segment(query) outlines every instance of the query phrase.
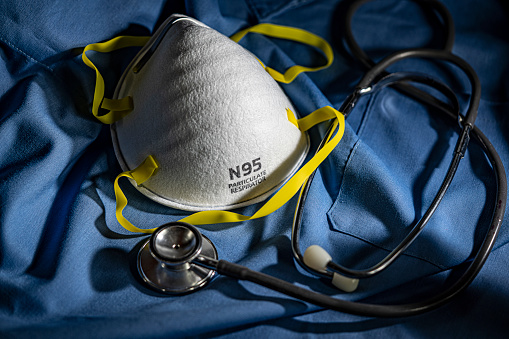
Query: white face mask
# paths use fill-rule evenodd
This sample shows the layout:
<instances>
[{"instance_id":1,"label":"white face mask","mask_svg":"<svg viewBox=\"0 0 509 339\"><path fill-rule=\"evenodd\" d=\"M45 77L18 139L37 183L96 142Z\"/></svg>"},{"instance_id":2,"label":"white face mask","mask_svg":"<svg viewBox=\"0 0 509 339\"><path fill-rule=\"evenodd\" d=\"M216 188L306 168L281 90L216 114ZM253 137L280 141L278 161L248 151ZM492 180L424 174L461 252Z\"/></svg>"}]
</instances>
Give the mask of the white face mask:
<instances>
[{"instance_id":1,"label":"white face mask","mask_svg":"<svg viewBox=\"0 0 509 339\"><path fill-rule=\"evenodd\" d=\"M128 37L124 40L111 40L110 50L137 44L144 46L127 68L117 86L113 100L103 99L102 106L113 111L101 117L98 113L99 104L94 99L93 112L103 122L110 123L115 151L124 174L138 182L137 189L153 200L169 207L192 211L233 209L265 200L294 175L301 166L309 149L309 140L304 130L318 122L337 117L335 113L329 111L303 129L297 120L293 106L273 77L289 83L301 71L316 70L298 66L299 70L288 70L284 76L265 66L252 54L231 39L192 18L177 15L169 18L150 39ZM90 63L85 54L86 50L107 51L96 44L87 46L83 55L85 62ZM299 40L320 39L320 44L328 43L305 31ZM103 84L97 83L95 99L104 93ZM261 33L271 35L276 26L264 24L268 30ZM145 171L142 184L136 179ZM241 39L247 30L236 38Z\"/></svg>"},{"instance_id":2,"label":"white face mask","mask_svg":"<svg viewBox=\"0 0 509 339\"><path fill-rule=\"evenodd\" d=\"M308 139L288 117L288 111L296 111L280 87L251 53L227 37L191 18L170 18L155 34L127 69L116 90L115 98L132 97L133 111L112 125L113 141L118 160L125 171L134 169L150 154L159 162L159 172L137 189L154 200L169 207L192 211L236 208L264 200L300 167L308 151ZM148 60L143 58L149 53Z\"/></svg>"}]
</instances>

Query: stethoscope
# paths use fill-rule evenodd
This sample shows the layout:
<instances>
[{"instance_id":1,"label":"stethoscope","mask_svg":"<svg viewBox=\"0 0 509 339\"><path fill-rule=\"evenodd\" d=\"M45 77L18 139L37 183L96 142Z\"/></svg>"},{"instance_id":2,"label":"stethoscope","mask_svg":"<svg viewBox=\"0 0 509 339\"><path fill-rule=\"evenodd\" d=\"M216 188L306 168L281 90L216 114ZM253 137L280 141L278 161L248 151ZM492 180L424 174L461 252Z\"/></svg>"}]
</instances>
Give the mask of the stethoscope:
<instances>
[{"instance_id":1,"label":"stethoscope","mask_svg":"<svg viewBox=\"0 0 509 339\"><path fill-rule=\"evenodd\" d=\"M349 34L351 51L371 67L344 102L340 110L347 117L362 96L371 94L387 86L394 86L415 98L437 107L448 117L457 121L460 128L459 135L448 170L432 203L419 221L399 245L382 260L370 268L359 270L344 267L334 262L329 254L318 245L312 245L302 254L299 247L299 236L304 204L312 181L312 176L304 186L298 202L292 228L292 249L296 262L311 273L331 280L334 285L345 291L354 291L361 278L371 277L389 267L408 247L415 240L438 207L453 179L459 164L465 153L471 136L478 142L493 167L497 184L496 201L493 209L492 220L481 246L461 276L450 286L433 297L419 302L394 305L384 305L355 302L338 299L303 288L282 280L218 258L217 251L211 241L192 225L181 222L171 222L160 227L142 244L137 257L137 269L144 282L154 290L169 294L189 293L205 286L217 273L236 279L249 281L298 299L333 310L370 317L391 317L415 315L434 309L446 303L469 285L480 271L493 247L503 219L507 196L506 174L501 160L487 137L474 125L480 100L481 92L479 80L473 68L462 59L446 50L410 49L391 54L375 65L356 44L353 35ZM466 74L473 89L465 116L459 114L459 104L455 95L449 87L426 76L416 74L398 73L389 74L384 70L395 63L408 58L440 59L455 65ZM446 104L409 83L418 83L433 88L443 94L451 103ZM445 8L439 6L438 12L444 16L444 23L450 26L451 21ZM354 12L364 0L351 7L347 28ZM336 132L330 127L321 143ZM423 3L437 5L436 1L427 0ZM446 46L450 45L449 33Z\"/></svg>"}]
</instances>

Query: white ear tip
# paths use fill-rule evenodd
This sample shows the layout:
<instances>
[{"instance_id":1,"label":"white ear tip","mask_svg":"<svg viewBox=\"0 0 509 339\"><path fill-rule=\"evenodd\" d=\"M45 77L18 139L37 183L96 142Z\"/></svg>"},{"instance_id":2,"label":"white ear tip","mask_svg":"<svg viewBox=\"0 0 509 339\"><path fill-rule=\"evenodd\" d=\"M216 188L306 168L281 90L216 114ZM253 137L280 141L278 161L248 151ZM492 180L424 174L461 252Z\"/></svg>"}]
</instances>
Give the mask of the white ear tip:
<instances>
[{"instance_id":1,"label":"white ear tip","mask_svg":"<svg viewBox=\"0 0 509 339\"><path fill-rule=\"evenodd\" d=\"M332 284L339 289L344 291L345 292L352 292L356 290L358 286L359 282L359 280L358 279L346 277L337 273L333 274Z\"/></svg>"},{"instance_id":2,"label":"white ear tip","mask_svg":"<svg viewBox=\"0 0 509 339\"><path fill-rule=\"evenodd\" d=\"M328 252L321 247L317 245L312 245L307 248L303 256L303 260L306 265L315 270L322 272L326 270L326 266L332 259Z\"/></svg>"},{"instance_id":3,"label":"white ear tip","mask_svg":"<svg viewBox=\"0 0 509 339\"><path fill-rule=\"evenodd\" d=\"M303 258L304 263L311 268L317 271L323 272L326 271L327 264L332 260L332 257L321 247L317 245L312 245L308 247L304 253ZM337 273L333 274L332 284L339 289L346 292L352 292L356 290L358 286L359 280L357 279L346 277Z\"/></svg>"}]
</instances>

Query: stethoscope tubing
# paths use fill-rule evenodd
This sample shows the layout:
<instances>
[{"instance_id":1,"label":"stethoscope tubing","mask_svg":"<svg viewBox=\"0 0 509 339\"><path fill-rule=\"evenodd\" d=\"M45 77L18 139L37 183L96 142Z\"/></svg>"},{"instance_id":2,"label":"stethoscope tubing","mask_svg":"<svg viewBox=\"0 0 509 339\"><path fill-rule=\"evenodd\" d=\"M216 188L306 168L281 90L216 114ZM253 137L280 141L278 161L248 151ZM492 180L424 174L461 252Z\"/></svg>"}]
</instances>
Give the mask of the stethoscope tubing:
<instances>
[{"instance_id":1,"label":"stethoscope tubing","mask_svg":"<svg viewBox=\"0 0 509 339\"><path fill-rule=\"evenodd\" d=\"M405 81L397 85L399 89L417 99L428 103L438 108L450 118L458 120L462 128L449 169L439 190L434 200L423 217L402 242L385 258L377 264L366 270L354 270L345 268L331 262L326 266L331 270L352 277L367 277L378 273L389 266L415 239L436 209L451 182L459 162L463 156L471 134L481 146L491 164L495 174L497 189L497 198L492 216L492 220L484 240L476 255L461 277L450 287L433 298L418 303L402 305L374 305L358 303L354 310L349 309L356 314L370 316L405 316L422 313L444 304L467 287L479 272L492 249L501 226L505 210L507 195L507 182L504 166L498 154L489 140L474 124L481 95L480 82L473 68L462 59L448 52L452 49L452 42L454 38L454 30L449 12L441 5L445 24L448 30L445 50L411 49L394 53L376 64L363 52L353 38L350 26L351 19L356 9L362 4L369 1L359 1L353 4L348 14L346 34L350 49L359 60L370 69L361 80L356 88L357 92L348 97L340 110L348 114L353 107L361 92L365 92L369 86L377 77L388 75L385 69L396 61L409 57L415 57L436 58L446 60L456 65L465 72L471 82L472 92L466 117L461 116L457 107L457 98L451 99L450 91L441 90L454 104L452 110L444 103L418 88L414 87ZM302 255L299 249L299 228L302 218L303 208L314 174L312 175L304 187L299 199L292 229L292 249L296 262L309 271L320 276L332 278L332 271L320 272L313 269L304 264ZM329 130L324 140L334 131ZM429 3L436 3L436 1L423 1Z\"/></svg>"},{"instance_id":2,"label":"stethoscope tubing","mask_svg":"<svg viewBox=\"0 0 509 339\"><path fill-rule=\"evenodd\" d=\"M235 279L249 281L279 292L315 305L333 310L362 316L375 317L401 317L421 314L437 308L447 303L453 298L467 288L480 271L492 250L501 225L506 205L507 189L507 183L504 166L498 154L489 140L475 125L472 129L472 134L486 154L488 159L494 170L497 188L496 201L490 226L479 250L461 276L452 285L433 297L416 303L389 305L383 305L343 300L309 290L277 278L250 269L240 265L223 260L215 260L201 257L193 263L209 268L215 269L218 273ZM456 121L458 115L448 110L445 116ZM463 122L463 117L459 117ZM309 180L308 189L311 182Z\"/></svg>"},{"instance_id":3,"label":"stethoscope tubing","mask_svg":"<svg viewBox=\"0 0 509 339\"><path fill-rule=\"evenodd\" d=\"M467 76L471 84L472 92L466 117L462 118L459 112L459 105L456 97L446 85L440 85L442 89L436 88L440 82L428 82L427 85L434 87L443 93L447 93L448 99L454 103L454 110L462 128L455 149L449 168L433 201L419 221L402 241L381 261L367 269L349 269L339 265L333 261L329 263L329 268L344 275L355 278L363 278L372 276L381 272L394 262L418 236L437 208L450 185L468 144L470 131L474 125L481 95L481 88L479 79L475 71L469 64L459 57L449 52L452 48L454 40L454 27L451 15L443 5L435 0L417 1L423 4L429 5L440 14L447 32L443 50L427 49L420 48L403 50L389 55L377 63L371 60L355 41L351 27L351 21L356 9L371 0L360 0L354 2L348 9L345 22L345 40L352 54L366 66L368 70L358 83L354 91L345 101L340 109L347 117L361 95L372 91L371 86L382 77L390 77L386 68L401 60L409 58L428 58L445 60L459 67ZM310 185L313 179L314 175L306 183L299 200L292 228L292 251L298 264L313 273L321 276L332 277L329 272L320 272L308 267L304 263L298 245L298 229L301 222L302 208ZM393 85L404 92L421 101L428 103L444 112L450 112L450 107L426 92L403 81L398 83L394 80ZM328 131L326 138L333 132Z\"/></svg>"},{"instance_id":4,"label":"stethoscope tubing","mask_svg":"<svg viewBox=\"0 0 509 339\"><path fill-rule=\"evenodd\" d=\"M332 260L328 265L329 269L352 278L366 278L380 273L392 264L414 241L424 228L438 207L452 181L469 142L469 135L476 117L480 99L480 83L477 75L471 66L462 59L446 51L423 49L409 49L389 55L373 67L359 82L354 93L346 100L341 109L348 115L362 93L369 93L379 75L385 72L386 68L399 61L409 58L429 58L446 60L462 69L466 74L471 82L472 92L466 118L460 118L459 111L456 113L457 119L461 119L462 128L449 167L441 185L428 209L404 239L381 261L367 269L350 269L339 265ZM300 266L306 267L299 250L294 247L293 251ZM296 236L301 220L294 220L292 236ZM300 214L304 201L299 201L296 216ZM300 199L304 199L308 192L306 188ZM440 82L428 83L436 88ZM323 276L323 272L312 270L316 273ZM305 185L311 185L312 178ZM419 80L416 76L413 81ZM297 243L292 240L293 245ZM408 83L404 83L408 87Z\"/></svg>"},{"instance_id":5,"label":"stethoscope tubing","mask_svg":"<svg viewBox=\"0 0 509 339\"><path fill-rule=\"evenodd\" d=\"M411 58L415 58L438 59L448 61L461 69L469 79L472 91L467 112L462 122L462 126L469 125L474 126L481 97L481 88L479 79L474 69L464 60L448 51L429 49L420 48L418 49L408 49L393 53L383 59L367 71L356 87L357 87L358 91L370 86L377 76L381 75L388 67L401 60Z\"/></svg>"},{"instance_id":6,"label":"stethoscope tubing","mask_svg":"<svg viewBox=\"0 0 509 339\"><path fill-rule=\"evenodd\" d=\"M489 140L478 128L474 127L472 131L473 135L485 152L494 170L497 188L496 201L491 223L479 250L461 276L449 287L433 297L416 303L392 305L382 305L350 301L338 299L303 288L277 278L220 259L215 267L219 274L225 275L233 278L252 282L287 295L313 304L322 307L337 311L368 317L403 317L421 314L437 308L447 303L453 298L467 288L477 275L486 261L494 245L501 226L506 205L507 189L507 184L504 166L498 154ZM455 119L457 115L449 114L450 118Z\"/></svg>"},{"instance_id":7,"label":"stethoscope tubing","mask_svg":"<svg viewBox=\"0 0 509 339\"><path fill-rule=\"evenodd\" d=\"M368 70L372 68L376 64L365 52L358 44L353 34L353 30L351 29L353 17L357 10L363 5L374 0L356 0L348 8L345 15L344 26L344 40L349 49L352 56L358 61ZM444 34L445 38L442 49L443 50L451 52L453 48L455 36L455 31L454 22L451 14L445 6L440 1L434 0L413 0L421 5L428 6L432 9L435 10L441 20L444 27Z\"/></svg>"},{"instance_id":8,"label":"stethoscope tubing","mask_svg":"<svg viewBox=\"0 0 509 339\"><path fill-rule=\"evenodd\" d=\"M442 83L431 78L412 73L408 74L392 73L383 78L372 86L371 94L388 86L408 85L407 87L412 88L408 82L415 82L423 84L433 88L445 95L451 103L451 107L447 111L451 110L459 114L459 103L455 95L450 88ZM360 278L371 276L388 267L410 244L420 231L416 232L416 230L422 230L422 225L431 215L434 209L428 211L426 218L422 217L420 223L415 225L414 229L398 247L376 266L366 270L350 270L345 268L334 266L334 262L330 263L331 269L344 275ZM304 186L300 197L297 202L296 211L292 228L292 250L297 262L305 269L314 274L327 278L332 278L332 272L328 271L317 271L303 264L303 256L299 248L299 229L302 222L303 208L310 186L316 172L313 172L308 181ZM340 110L347 117L355 105L359 95L358 91L345 100ZM329 128L317 149L321 149L326 139L334 132ZM443 108L448 106L443 103L437 107ZM452 176L448 175L448 182L452 181ZM448 186L441 187L444 193ZM455 171L452 167L448 172ZM443 197L443 193L438 196ZM435 201L435 210L437 205Z\"/></svg>"},{"instance_id":9,"label":"stethoscope tubing","mask_svg":"<svg viewBox=\"0 0 509 339\"><path fill-rule=\"evenodd\" d=\"M449 31L446 43L446 51L423 49L411 49L391 54L380 62L369 66L371 68L360 81L353 94L346 99L340 110L347 116L361 95L373 91L380 78L388 74L385 69L397 61L411 57L436 58L448 61L456 65L466 73L472 85L472 92L466 116L459 115L459 104L457 98L449 88L441 83L418 76L403 76L395 80L390 78L387 84L396 85L417 99L439 108L448 118L459 121L461 129L450 166L442 184L434 200L421 220L387 260L374 268L374 273L366 274L366 270L357 270L347 269L331 262L326 267L332 271L318 272L304 265L302 256L299 249L299 229L303 213L303 208L313 177L312 175L304 186L298 202L292 230L292 251L297 262L309 271L329 278L333 277L333 270L353 276L370 276L389 266L417 236L438 206L451 182L466 149L471 134L485 153L494 171L496 184L496 201L489 227L478 251L469 262L459 279L433 297L418 302L402 304L375 304L343 300L309 290L280 279L225 260L219 260L197 253L189 256L192 264L216 271L220 274L236 279L248 281L315 305L337 311L368 317L399 317L417 315L444 305L470 285L485 263L494 245L501 226L506 206L507 192L507 181L504 166L494 147L488 139L474 124L480 99L480 84L473 68L460 58L447 51L451 49L454 31ZM425 92L409 84L409 81L422 83L431 86L444 94L450 102L449 106ZM445 7L438 5L438 11L445 10L444 23L448 27L452 21ZM324 141L335 132L331 126L325 136ZM425 0L421 2L437 5L435 0ZM202 237L201 233L194 231L195 237ZM363 0L359 4L367 2Z\"/></svg>"}]
</instances>

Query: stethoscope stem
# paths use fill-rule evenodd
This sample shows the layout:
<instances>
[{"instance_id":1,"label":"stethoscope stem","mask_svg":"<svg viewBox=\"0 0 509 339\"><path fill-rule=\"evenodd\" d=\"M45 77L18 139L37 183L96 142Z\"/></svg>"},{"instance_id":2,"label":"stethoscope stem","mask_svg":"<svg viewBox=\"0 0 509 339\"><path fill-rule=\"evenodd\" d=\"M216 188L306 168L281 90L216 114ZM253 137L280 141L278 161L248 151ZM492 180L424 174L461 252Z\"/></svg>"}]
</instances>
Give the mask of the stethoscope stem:
<instances>
[{"instance_id":1,"label":"stethoscope stem","mask_svg":"<svg viewBox=\"0 0 509 339\"><path fill-rule=\"evenodd\" d=\"M192 263L205 268L217 271L218 263L220 261L206 256L200 255L192 261Z\"/></svg>"}]
</instances>

